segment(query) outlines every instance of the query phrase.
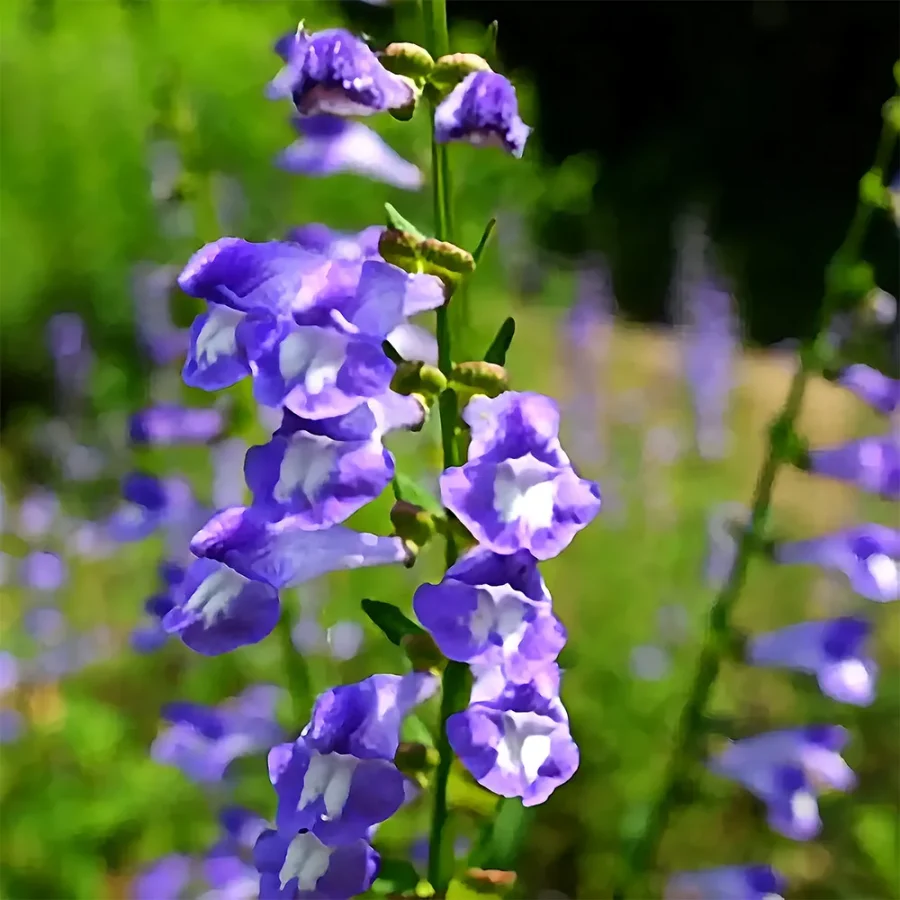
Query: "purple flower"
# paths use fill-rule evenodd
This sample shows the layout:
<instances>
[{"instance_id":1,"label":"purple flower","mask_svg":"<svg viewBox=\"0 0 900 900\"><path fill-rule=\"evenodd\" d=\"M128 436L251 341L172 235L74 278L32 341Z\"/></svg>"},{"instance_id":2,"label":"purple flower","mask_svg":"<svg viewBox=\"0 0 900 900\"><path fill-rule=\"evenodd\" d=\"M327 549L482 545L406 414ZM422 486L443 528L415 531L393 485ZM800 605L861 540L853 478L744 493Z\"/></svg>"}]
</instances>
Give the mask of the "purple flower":
<instances>
[{"instance_id":1,"label":"purple flower","mask_svg":"<svg viewBox=\"0 0 900 900\"><path fill-rule=\"evenodd\" d=\"M18 660L12 653L5 651L0 651L0 694L6 693L13 690L18 686L20 679L20 665Z\"/></svg>"},{"instance_id":2,"label":"purple flower","mask_svg":"<svg viewBox=\"0 0 900 900\"><path fill-rule=\"evenodd\" d=\"M387 339L403 358L407 360L422 361L431 365L437 365L438 359L437 343L434 335L420 326L405 323L398 326L387 335Z\"/></svg>"},{"instance_id":3,"label":"purple flower","mask_svg":"<svg viewBox=\"0 0 900 900\"><path fill-rule=\"evenodd\" d=\"M365 837L371 827L386 820L398 810L405 800L404 777L391 761L379 758L358 758L351 755L330 752L322 754L315 752L301 736L295 743L274 746L269 754L269 775L277 795L276 823L280 833L293 834L304 829L311 830L326 843L343 843Z\"/></svg>"},{"instance_id":4,"label":"purple flower","mask_svg":"<svg viewBox=\"0 0 900 900\"><path fill-rule=\"evenodd\" d=\"M188 334L186 330L176 327L172 321L169 305L169 296L175 284L178 268L173 266L164 266L146 262L135 266L132 272L132 291L135 308L135 322L140 340L155 365L165 366L184 356L188 346Z\"/></svg>"},{"instance_id":5,"label":"purple flower","mask_svg":"<svg viewBox=\"0 0 900 900\"><path fill-rule=\"evenodd\" d=\"M328 846L309 831L302 831L290 838L272 830L267 830L260 835L254 850L254 862L260 874L259 889L259 900L345 900L365 893L375 880L380 866L380 857L367 841L360 839L334 847Z\"/></svg>"},{"instance_id":6,"label":"purple flower","mask_svg":"<svg viewBox=\"0 0 900 900\"><path fill-rule=\"evenodd\" d=\"M340 260L350 262L361 262L371 259L380 259L379 249L379 240L385 229L381 226L370 226L355 234L348 234L334 230L324 224L310 223L290 230L285 239L309 251L321 254L333 260ZM297 120L298 127L306 127L318 121L318 119ZM349 123L339 119L327 119L338 123L343 127Z\"/></svg>"},{"instance_id":7,"label":"purple flower","mask_svg":"<svg viewBox=\"0 0 900 900\"><path fill-rule=\"evenodd\" d=\"M244 459L248 446L241 438L231 438L218 443L212 448L213 464L213 476L212 503L214 508L219 509L244 503L245 492L241 477Z\"/></svg>"},{"instance_id":8,"label":"purple flower","mask_svg":"<svg viewBox=\"0 0 900 900\"><path fill-rule=\"evenodd\" d=\"M539 559L548 559L559 554L599 510L600 496L597 484L578 477L560 446L557 436L559 420L555 403L540 395L508 392L493 400L478 396L467 406L463 418L471 426L472 437L467 465L447 469L440 478L441 494L444 505L456 515L483 546L498 553L507 554L523 549Z\"/></svg>"},{"instance_id":9,"label":"purple flower","mask_svg":"<svg viewBox=\"0 0 900 900\"><path fill-rule=\"evenodd\" d=\"M558 698L547 698L533 684L507 688L500 697L489 702L475 702L462 712L453 714L447 721L447 735L454 752L480 785L504 797L521 797L524 806L542 804L557 787L570 779L578 767L579 751L570 734L567 715Z\"/></svg>"},{"instance_id":10,"label":"purple flower","mask_svg":"<svg viewBox=\"0 0 900 900\"><path fill-rule=\"evenodd\" d=\"M409 106L415 99L415 91L410 81L389 72L382 66L372 50L362 41L344 29L330 29L310 34L300 27L295 34L281 39L275 48L286 64L267 88L268 99L279 99L290 96L301 115L329 114L339 116L361 116Z\"/></svg>"},{"instance_id":11,"label":"purple flower","mask_svg":"<svg viewBox=\"0 0 900 900\"><path fill-rule=\"evenodd\" d=\"M60 513L60 503L55 494L41 489L37 489L26 496L19 505L17 526L19 535L25 539L35 539L43 537L49 533Z\"/></svg>"},{"instance_id":12,"label":"purple flower","mask_svg":"<svg viewBox=\"0 0 900 900\"><path fill-rule=\"evenodd\" d=\"M19 739L23 732L25 727L25 719L17 710L5 708L0 710L0 745L10 744L15 742Z\"/></svg>"},{"instance_id":13,"label":"purple flower","mask_svg":"<svg viewBox=\"0 0 900 900\"><path fill-rule=\"evenodd\" d=\"M33 606L24 613L22 622L24 630L36 641L45 647L58 646L63 643L68 632L68 628L65 616L61 610L52 606Z\"/></svg>"},{"instance_id":14,"label":"purple flower","mask_svg":"<svg viewBox=\"0 0 900 900\"><path fill-rule=\"evenodd\" d=\"M309 723L301 734L307 747L320 754L334 753L353 756L359 759L378 759L392 761L397 751L402 720L411 709L433 695L438 686L436 677L428 673L413 672L406 675L377 674L357 683L335 687L321 694L316 700Z\"/></svg>"},{"instance_id":15,"label":"purple flower","mask_svg":"<svg viewBox=\"0 0 900 900\"><path fill-rule=\"evenodd\" d=\"M313 177L347 173L356 174L406 190L419 190L423 180L421 171L394 151L376 132L360 122L351 122L336 116L323 115L307 117L294 117L292 123L303 139L294 142L276 157L276 165L289 172Z\"/></svg>"},{"instance_id":16,"label":"purple flower","mask_svg":"<svg viewBox=\"0 0 900 900\"><path fill-rule=\"evenodd\" d=\"M226 307L209 304L207 311L196 318L190 328L189 348L182 374L183 380L187 385L209 391L221 390L235 384L252 373L245 353L238 343L237 328L246 314Z\"/></svg>"},{"instance_id":17,"label":"purple flower","mask_svg":"<svg viewBox=\"0 0 900 900\"><path fill-rule=\"evenodd\" d=\"M146 409L133 415L130 424L130 436L133 443L167 446L196 443L205 443L217 437L222 433L224 426L222 412L211 408L186 408L173 405L161 405Z\"/></svg>"},{"instance_id":18,"label":"purple flower","mask_svg":"<svg viewBox=\"0 0 900 900\"><path fill-rule=\"evenodd\" d=\"M195 536L191 543L192 553L209 561L218 560L245 576L278 588L296 585L330 572L406 561L407 553L401 539L357 532L340 526L309 532L298 516L288 516L277 521L269 520L257 510L244 507L233 507L217 513ZM219 609L226 600L217 592L213 606ZM204 590L203 606L214 599Z\"/></svg>"},{"instance_id":19,"label":"purple flower","mask_svg":"<svg viewBox=\"0 0 900 900\"><path fill-rule=\"evenodd\" d=\"M243 695L218 707L208 707L188 702L169 703L162 711L163 718L172 726L160 733L153 743L151 754L155 761L178 767L192 780L202 783L212 783L222 780L230 763L237 758L269 750L283 735L275 719L275 706L281 690L268 684L250 687Z\"/></svg>"},{"instance_id":20,"label":"purple flower","mask_svg":"<svg viewBox=\"0 0 900 900\"><path fill-rule=\"evenodd\" d=\"M192 862L189 857L179 854L171 854L145 867L132 882L130 888L130 896L135 900L177 900L192 881Z\"/></svg>"},{"instance_id":21,"label":"purple flower","mask_svg":"<svg viewBox=\"0 0 900 900\"><path fill-rule=\"evenodd\" d=\"M51 593L60 589L66 581L68 574L66 565L62 558L56 554L48 551L36 551L31 553L22 560L19 575L22 585L33 591Z\"/></svg>"},{"instance_id":22,"label":"purple flower","mask_svg":"<svg viewBox=\"0 0 900 900\"><path fill-rule=\"evenodd\" d=\"M362 627L358 622L350 621L341 621L328 628L326 634L326 641L333 658L339 661L346 661L357 656L363 643L365 635Z\"/></svg>"},{"instance_id":23,"label":"purple flower","mask_svg":"<svg viewBox=\"0 0 900 900\"><path fill-rule=\"evenodd\" d=\"M801 728L771 732L731 743L710 761L710 768L713 772L739 782L767 805L769 826L777 832L794 840L807 840L817 835L821 826L815 794L824 787L847 792L855 786L855 775L839 754L849 736L844 728L837 726L808 726Z\"/></svg>"},{"instance_id":24,"label":"purple flower","mask_svg":"<svg viewBox=\"0 0 900 900\"><path fill-rule=\"evenodd\" d=\"M868 599L880 602L896 601L900 595L900 571L897 566L900 555L900 530L876 524L867 524L810 539L776 544L774 550L774 557L779 563L815 565L838 570L848 577L853 590Z\"/></svg>"},{"instance_id":25,"label":"purple flower","mask_svg":"<svg viewBox=\"0 0 900 900\"><path fill-rule=\"evenodd\" d=\"M891 378L868 366L861 364L855 364L844 369L836 379L837 383L851 391L877 411L886 415L890 415L900 408L900 380Z\"/></svg>"},{"instance_id":26,"label":"purple flower","mask_svg":"<svg viewBox=\"0 0 900 900\"><path fill-rule=\"evenodd\" d=\"M212 559L198 559L188 569L183 582L173 591L174 606L164 617L163 626L168 634L177 634L188 647L204 655L219 655L245 645L257 643L263 639L274 629L280 614L280 605L277 590L267 583L251 579Z\"/></svg>"},{"instance_id":27,"label":"purple flower","mask_svg":"<svg viewBox=\"0 0 900 900\"><path fill-rule=\"evenodd\" d=\"M122 492L125 504L113 513L107 522L107 534L116 541L127 542L142 540L173 519L184 517L194 511L195 503L190 485L182 479L173 478L162 480L150 474L139 472L132 472L123 479Z\"/></svg>"},{"instance_id":28,"label":"purple flower","mask_svg":"<svg viewBox=\"0 0 900 900\"><path fill-rule=\"evenodd\" d=\"M666 886L664 900L781 900L786 886L785 879L768 865L744 865L740 866L729 866L699 871L677 873L670 878Z\"/></svg>"},{"instance_id":29,"label":"purple flower","mask_svg":"<svg viewBox=\"0 0 900 900\"><path fill-rule=\"evenodd\" d=\"M747 654L748 661L755 665L781 666L816 675L823 693L838 701L864 706L872 703L875 697L874 686L877 667L864 648L873 628L867 620L857 617L841 617L832 620L800 623L770 633L758 635L751 639Z\"/></svg>"},{"instance_id":30,"label":"purple flower","mask_svg":"<svg viewBox=\"0 0 900 900\"><path fill-rule=\"evenodd\" d=\"M887 499L895 500L900 499L900 443L896 435L888 435L867 437L832 447L809 450L808 460L805 466L810 472L850 483L866 491L881 495Z\"/></svg>"},{"instance_id":31,"label":"purple flower","mask_svg":"<svg viewBox=\"0 0 900 900\"><path fill-rule=\"evenodd\" d=\"M504 76L488 71L472 72L451 91L434 112L435 140L443 143L460 141L478 145L497 146L520 159L531 130L520 118L515 88Z\"/></svg>"},{"instance_id":32,"label":"purple flower","mask_svg":"<svg viewBox=\"0 0 900 900\"><path fill-rule=\"evenodd\" d=\"M439 648L450 659L466 662L481 661L501 663L508 679L517 682L529 682L534 667L556 659L565 642L565 631L545 600L535 601L509 586L471 585L447 576L439 585L422 584L414 595L414 610L419 620L432 634Z\"/></svg>"},{"instance_id":33,"label":"purple flower","mask_svg":"<svg viewBox=\"0 0 900 900\"><path fill-rule=\"evenodd\" d=\"M84 322L79 315L72 313L62 313L52 316L47 325L47 338L50 351L55 363L57 382L63 393L69 396L81 396L87 389L93 360Z\"/></svg>"},{"instance_id":34,"label":"purple flower","mask_svg":"<svg viewBox=\"0 0 900 900\"><path fill-rule=\"evenodd\" d=\"M326 436L297 431L288 436L276 435L266 444L250 448L246 456L244 472L255 505L271 510L273 515L295 515L309 529L325 528L342 522L363 506L376 498L389 483L394 473L393 456L381 445L380 440L338 441Z\"/></svg>"}]
</instances>

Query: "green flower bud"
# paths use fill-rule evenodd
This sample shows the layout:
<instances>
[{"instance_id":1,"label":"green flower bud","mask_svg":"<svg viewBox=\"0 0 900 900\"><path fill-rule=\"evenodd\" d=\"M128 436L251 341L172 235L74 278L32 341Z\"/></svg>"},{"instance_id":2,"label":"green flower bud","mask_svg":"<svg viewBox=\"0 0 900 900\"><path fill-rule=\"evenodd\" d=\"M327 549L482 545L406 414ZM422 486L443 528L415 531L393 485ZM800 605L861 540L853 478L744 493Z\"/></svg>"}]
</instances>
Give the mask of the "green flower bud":
<instances>
[{"instance_id":1,"label":"green flower bud","mask_svg":"<svg viewBox=\"0 0 900 900\"><path fill-rule=\"evenodd\" d=\"M423 631L416 634L409 634L404 636L401 641L401 645L414 671L421 672L428 672L440 669L446 661L445 658L428 632Z\"/></svg>"},{"instance_id":2,"label":"green flower bud","mask_svg":"<svg viewBox=\"0 0 900 900\"><path fill-rule=\"evenodd\" d=\"M428 78L429 82L441 92L449 92L470 74L477 71L491 71L490 65L481 57L475 54L467 53L456 53L441 57L437 60Z\"/></svg>"},{"instance_id":3,"label":"green flower bud","mask_svg":"<svg viewBox=\"0 0 900 900\"><path fill-rule=\"evenodd\" d=\"M415 396L421 399L425 404L429 408L447 386L447 380L440 370L421 361L406 361L398 365L391 383L391 388L394 392L406 396Z\"/></svg>"},{"instance_id":4,"label":"green flower bud","mask_svg":"<svg viewBox=\"0 0 900 900\"><path fill-rule=\"evenodd\" d=\"M379 238L378 251L384 260L412 274L421 273L424 265L417 250L420 242L411 233L392 228L386 228Z\"/></svg>"},{"instance_id":5,"label":"green flower bud","mask_svg":"<svg viewBox=\"0 0 900 900\"><path fill-rule=\"evenodd\" d=\"M420 244L418 249L425 262L424 271L442 278L445 282L457 280L461 277L471 274L475 268L475 262L471 253L450 243L432 238L428 238Z\"/></svg>"},{"instance_id":6,"label":"green flower bud","mask_svg":"<svg viewBox=\"0 0 900 900\"><path fill-rule=\"evenodd\" d=\"M394 762L398 769L405 774L412 777L429 770L435 766L438 756L437 751L420 743L406 742L401 742L395 755Z\"/></svg>"},{"instance_id":7,"label":"green flower bud","mask_svg":"<svg viewBox=\"0 0 900 900\"><path fill-rule=\"evenodd\" d=\"M433 516L424 509L406 501L397 500L391 510L390 517L396 535L402 538L408 544L412 544L418 549L424 547L434 536L437 532L437 525Z\"/></svg>"},{"instance_id":8,"label":"green flower bud","mask_svg":"<svg viewBox=\"0 0 900 900\"><path fill-rule=\"evenodd\" d=\"M398 75L421 80L427 77L432 71L435 65L434 60L427 50L413 43L405 42L396 42L389 45L381 55L380 60L387 70Z\"/></svg>"}]
</instances>

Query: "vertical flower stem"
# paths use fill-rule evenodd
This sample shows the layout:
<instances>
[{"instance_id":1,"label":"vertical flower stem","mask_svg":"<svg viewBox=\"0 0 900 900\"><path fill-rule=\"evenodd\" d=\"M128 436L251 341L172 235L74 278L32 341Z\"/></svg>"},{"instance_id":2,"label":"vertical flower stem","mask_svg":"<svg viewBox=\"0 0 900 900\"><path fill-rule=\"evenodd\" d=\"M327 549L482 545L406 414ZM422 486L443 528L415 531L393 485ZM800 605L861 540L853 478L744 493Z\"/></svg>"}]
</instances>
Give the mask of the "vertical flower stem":
<instances>
[{"instance_id":1,"label":"vertical flower stem","mask_svg":"<svg viewBox=\"0 0 900 900\"><path fill-rule=\"evenodd\" d=\"M469 679L468 667L464 663L448 661L443 673L440 713L439 758L433 781L433 803L429 838L428 879L439 898L445 895L452 875L453 856L446 829L448 814L447 790L454 755L447 734L447 722L450 716L466 705L468 699ZM434 217L437 239L452 242L453 234L450 171L446 147L436 141L434 127L435 97L429 92L428 101L431 124L431 153ZM449 39L445 0L422 0L422 14L427 46L434 59L449 53ZM455 433L458 412L456 398L452 391L445 391L440 400L439 407L444 469L457 464ZM444 303L437 311L436 335L438 346L438 365L442 373L449 378L452 368L452 332L448 304ZM445 560L447 569L456 561L458 551L452 536L447 535Z\"/></svg>"},{"instance_id":2,"label":"vertical flower stem","mask_svg":"<svg viewBox=\"0 0 900 900\"><path fill-rule=\"evenodd\" d=\"M733 566L725 583L714 600L709 616L705 637L691 686L676 729L673 747L658 794L652 804L642 830L625 855L622 877L613 900L624 900L636 881L653 866L658 849L677 799L678 788L686 779L698 749L708 702L727 648L732 613L746 580L750 559L763 537L776 479L782 465L790 460L795 424L800 412L807 384L817 368L816 346L822 338L841 297L841 288L829 272L814 335L802 346L798 368L791 383L783 408L770 429L768 448L754 490L749 521L741 533ZM865 192L861 191L858 204L845 239L833 258L832 265L851 266L858 260L867 228L875 207ZM886 116L873 171L883 185L883 171L889 163L896 135L890 119Z\"/></svg>"}]
</instances>

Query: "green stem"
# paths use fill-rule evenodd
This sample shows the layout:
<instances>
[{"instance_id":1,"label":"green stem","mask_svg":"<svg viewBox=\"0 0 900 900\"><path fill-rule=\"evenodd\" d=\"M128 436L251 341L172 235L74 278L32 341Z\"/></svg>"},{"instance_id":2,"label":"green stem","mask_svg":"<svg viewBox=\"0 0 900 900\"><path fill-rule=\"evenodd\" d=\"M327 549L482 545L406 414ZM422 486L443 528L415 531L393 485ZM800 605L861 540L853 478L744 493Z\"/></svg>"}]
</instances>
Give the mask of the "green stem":
<instances>
[{"instance_id":1,"label":"green stem","mask_svg":"<svg viewBox=\"0 0 900 900\"><path fill-rule=\"evenodd\" d=\"M447 722L450 716L464 707L468 700L469 684L468 667L463 663L448 661L443 673L438 746L439 757L433 780L434 792L429 841L428 879L439 898L445 894L452 876L453 857L447 834L448 807L447 796L449 778L454 756L447 734ZM434 130L435 96L428 91L428 101L431 124L431 155L434 215L436 237L443 241L453 241L453 233L450 170L446 146L436 142ZM428 52L436 59L449 53L449 38L445 0L422 0L422 16ZM455 433L458 412L455 395L445 391L439 404L444 469L457 464ZM452 333L448 303L437 310L436 336L438 345L438 365L442 373L449 377L452 369ZM447 535L445 561L447 569L456 561L458 550L451 535Z\"/></svg>"},{"instance_id":2,"label":"green stem","mask_svg":"<svg viewBox=\"0 0 900 900\"><path fill-rule=\"evenodd\" d=\"M723 657L727 653L731 616L745 582L751 556L762 540L776 479L781 467L789 458L788 448L807 385L815 367L815 346L828 324L841 297L829 278L813 337L806 341L782 411L771 429L767 452L754 490L748 527L741 532L734 564L727 580L714 600L709 616L705 638L687 700L676 728L673 750L668 762L660 790L649 812L642 831L625 857L623 876L613 900L624 900L635 881L652 866L677 798L677 791L688 775L699 741L710 695L719 673ZM850 264L859 257L873 207L861 196L846 237L834 258ZM896 134L886 120L876 156L875 171L881 174L889 162Z\"/></svg>"},{"instance_id":3,"label":"green stem","mask_svg":"<svg viewBox=\"0 0 900 900\"><path fill-rule=\"evenodd\" d=\"M291 706L291 719L288 731L299 731L308 720L312 705L312 681L306 660L294 645L292 634L294 623L294 619L288 602L283 598L280 618L276 629L281 646L282 658Z\"/></svg>"}]
</instances>

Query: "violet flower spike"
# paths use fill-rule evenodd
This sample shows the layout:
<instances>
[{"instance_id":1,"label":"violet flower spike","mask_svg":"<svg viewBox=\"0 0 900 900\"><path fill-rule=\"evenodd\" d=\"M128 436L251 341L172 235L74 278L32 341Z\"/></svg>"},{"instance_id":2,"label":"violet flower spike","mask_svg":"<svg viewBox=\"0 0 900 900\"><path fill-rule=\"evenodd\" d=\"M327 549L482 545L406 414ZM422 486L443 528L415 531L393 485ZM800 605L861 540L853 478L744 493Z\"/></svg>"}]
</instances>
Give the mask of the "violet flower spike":
<instances>
[{"instance_id":1,"label":"violet flower spike","mask_svg":"<svg viewBox=\"0 0 900 900\"><path fill-rule=\"evenodd\" d=\"M489 71L476 71L466 76L436 108L434 120L435 140L441 143L465 142L479 146L494 146L505 150L517 158L521 158L531 129L520 119L515 88L503 75Z\"/></svg>"},{"instance_id":2,"label":"violet flower spike","mask_svg":"<svg viewBox=\"0 0 900 900\"><path fill-rule=\"evenodd\" d=\"M314 33L307 33L301 25L295 34L279 40L275 48L287 64L268 85L266 95L269 99L291 98L301 116L324 114L351 117L369 115L410 106L416 99L416 91L411 81L388 71L364 42L344 29L336 28Z\"/></svg>"},{"instance_id":3,"label":"violet flower spike","mask_svg":"<svg viewBox=\"0 0 900 900\"><path fill-rule=\"evenodd\" d=\"M804 467L812 473L846 482L868 492L879 495L890 500L900 499L900 438L894 434L866 437L835 446L810 450Z\"/></svg>"},{"instance_id":4,"label":"violet flower spike","mask_svg":"<svg viewBox=\"0 0 900 900\"><path fill-rule=\"evenodd\" d=\"M779 666L815 675L824 694L835 700L860 706L870 705L875 699L876 664L864 649L872 630L871 623L859 617L849 616L825 621L806 622L786 627L774 632L754 636L748 644L747 659L751 664L761 666Z\"/></svg>"},{"instance_id":5,"label":"violet flower spike","mask_svg":"<svg viewBox=\"0 0 900 900\"><path fill-rule=\"evenodd\" d=\"M888 377L877 370L862 364L854 364L843 370L836 379L836 383L849 390L880 413L890 416L900 408L900 380Z\"/></svg>"},{"instance_id":6,"label":"violet flower spike","mask_svg":"<svg viewBox=\"0 0 900 900\"><path fill-rule=\"evenodd\" d=\"M782 900L786 885L786 879L768 865L743 865L721 867L706 870L676 873L667 881L663 900Z\"/></svg>"},{"instance_id":7,"label":"violet flower spike","mask_svg":"<svg viewBox=\"0 0 900 900\"><path fill-rule=\"evenodd\" d=\"M162 405L146 409L133 415L130 424L130 436L133 443L166 446L209 442L219 436L224 428L224 417L220 411L212 408L188 408L171 405Z\"/></svg>"},{"instance_id":8,"label":"violet flower spike","mask_svg":"<svg viewBox=\"0 0 900 900\"><path fill-rule=\"evenodd\" d=\"M322 177L345 173L355 174L399 188L414 191L422 187L423 177L419 168L401 157L374 131L361 122L351 122L336 116L322 115L306 117L294 117L291 121L301 137L276 156L275 165L286 171L311 177Z\"/></svg>"},{"instance_id":9,"label":"violet flower spike","mask_svg":"<svg viewBox=\"0 0 900 900\"><path fill-rule=\"evenodd\" d=\"M877 524L866 524L805 540L779 543L774 546L773 557L777 562L787 564L816 565L841 572L849 579L852 589L865 598L878 602L892 602L900 597L900 530Z\"/></svg>"}]
</instances>

